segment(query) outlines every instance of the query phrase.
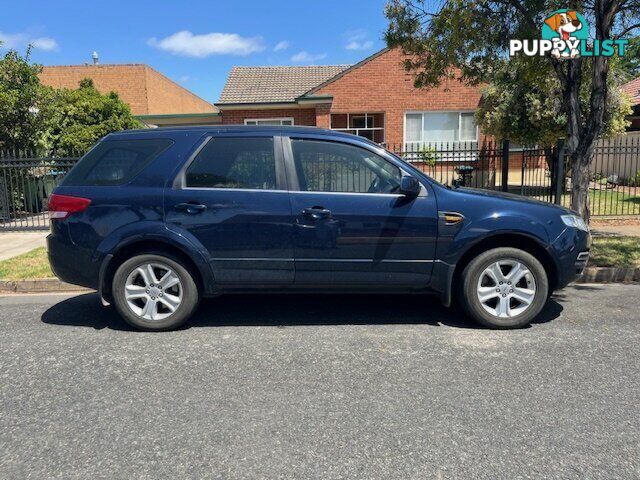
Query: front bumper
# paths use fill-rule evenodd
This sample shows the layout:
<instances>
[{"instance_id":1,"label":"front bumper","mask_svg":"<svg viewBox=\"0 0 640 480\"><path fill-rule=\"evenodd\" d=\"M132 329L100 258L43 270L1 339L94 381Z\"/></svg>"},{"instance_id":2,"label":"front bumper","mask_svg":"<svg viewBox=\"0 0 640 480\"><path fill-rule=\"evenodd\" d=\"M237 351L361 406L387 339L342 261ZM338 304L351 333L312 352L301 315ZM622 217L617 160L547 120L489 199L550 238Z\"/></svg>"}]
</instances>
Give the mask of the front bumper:
<instances>
[{"instance_id":1,"label":"front bumper","mask_svg":"<svg viewBox=\"0 0 640 480\"><path fill-rule=\"evenodd\" d=\"M587 232L573 228L567 228L556 240L553 244L553 247L556 252L558 277L556 288L562 288L578 278L583 272L588 262L591 243L591 235Z\"/></svg>"}]
</instances>

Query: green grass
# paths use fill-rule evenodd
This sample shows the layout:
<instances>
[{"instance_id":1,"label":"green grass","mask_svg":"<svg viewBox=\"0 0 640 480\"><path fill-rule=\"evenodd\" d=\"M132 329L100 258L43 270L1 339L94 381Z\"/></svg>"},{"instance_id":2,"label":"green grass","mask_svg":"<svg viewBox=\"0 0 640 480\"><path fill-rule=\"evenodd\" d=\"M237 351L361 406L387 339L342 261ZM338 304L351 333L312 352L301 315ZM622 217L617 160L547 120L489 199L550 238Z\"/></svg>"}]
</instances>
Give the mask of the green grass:
<instances>
[{"instance_id":1,"label":"green grass","mask_svg":"<svg viewBox=\"0 0 640 480\"><path fill-rule=\"evenodd\" d=\"M589 266L630 267L640 267L640 237L594 237L590 253Z\"/></svg>"},{"instance_id":2,"label":"green grass","mask_svg":"<svg viewBox=\"0 0 640 480\"><path fill-rule=\"evenodd\" d=\"M640 214L640 196L608 190L591 190L589 194L590 198L590 202L591 216L628 215L626 214L636 215ZM562 205L569 207L571 203L571 198L570 194L564 194L562 200ZM548 200L548 198L543 198L543 200Z\"/></svg>"},{"instance_id":3,"label":"green grass","mask_svg":"<svg viewBox=\"0 0 640 480\"><path fill-rule=\"evenodd\" d=\"M0 280L20 280L44 278L49 278L54 276L50 268L45 247L40 247L24 254L8 259L0 261Z\"/></svg>"},{"instance_id":4,"label":"green grass","mask_svg":"<svg viewBox=\"0 0 640 480\"><path fill-rule=\"evenodd\" d=\"M592 242L589 266L640 267L640 237L595 237ZM44 278L50 278L54 276L49 265L45 248L41 247L21 255L0 262L0 280L22 280Z\"/></svg>"}]
</instances>

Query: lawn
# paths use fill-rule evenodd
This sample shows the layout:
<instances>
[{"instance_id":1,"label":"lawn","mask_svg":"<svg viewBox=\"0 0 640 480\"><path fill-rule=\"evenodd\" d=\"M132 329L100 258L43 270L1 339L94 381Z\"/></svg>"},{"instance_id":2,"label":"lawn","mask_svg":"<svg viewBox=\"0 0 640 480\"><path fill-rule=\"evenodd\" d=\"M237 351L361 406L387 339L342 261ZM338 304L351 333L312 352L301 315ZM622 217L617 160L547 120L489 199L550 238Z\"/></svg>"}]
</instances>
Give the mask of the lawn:
<instances>
[{"instance_id":1,"label":"lawn","mask_svg":"<svg viewBox=\"0 0 640 480\"><path fill-rule=\"evenodd\" d=\"M635 267L640 267L640 237L598 237L594 238L590 254L590 266L596 266Z\"/></svg>"},{"instance_id":2,"label":"lawn","mask_svg":"<svg viewBox=\"0 0 640 480\"><path fill-rule=\"evenodd\" d=\"M0 261L0 280L21 280L54 277L49 265L46 251L44 246L23 254L6 260Z\"/></svg>"},{"instance_id":3,"label":"lawn","mask_svg":"<svg viewBox=\"0 0 640 480\"><path fill-rule=\"evenodd\" d=\"M595 237L592 243L589 266L640 267L640 237ZM46 249L42 247L10 259L0 261L0 280L19 280L54 277L48 262Z\"/></svg>"},{"instance_id":4,"label":"lawn","mask_svg":"<svg viewBox=\"0 0 640 480\"><path fill-rule=\"evenodd\" d=\"M640 196L608 190L590 190L590 207L592 216L632 215L636 215L640 214ZM571 203L571 197L569 193L562 196L562 205L569 207ZM540 198L546 201L549 198Z\"/></svg>"}]
</instances>

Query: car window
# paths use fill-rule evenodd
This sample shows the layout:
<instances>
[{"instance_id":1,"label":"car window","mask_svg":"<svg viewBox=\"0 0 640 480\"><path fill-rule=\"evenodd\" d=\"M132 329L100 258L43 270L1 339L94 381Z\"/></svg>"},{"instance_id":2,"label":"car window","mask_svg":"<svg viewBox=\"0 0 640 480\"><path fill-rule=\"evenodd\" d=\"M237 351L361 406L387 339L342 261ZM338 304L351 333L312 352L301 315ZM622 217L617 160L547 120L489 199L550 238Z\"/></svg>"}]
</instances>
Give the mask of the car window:
<instances>
[{"instance_id":1,"label":"car window","mask_svg":"<svg viewBox=\"0 0 640 480\"><path fill-rule=\"evenodd\" d=\"M300 139L291 139L292 149L301 191L310 191L339 192L356 193L392 193L398 190L400 184L401 174L400 169L371 151L355 146L334 142Z\"/></svg>"},{"instance_id":2,"label":"car window","mask_svg":"<svg viewBox=\"0 0 640 480\"><path fill-rule=\"evenodd\" d=\"M276 189L276 173L274 149L274 141L272 137L237 137L233 138L220 137L211 139L198 154L186 171L186 187L213 188L260 189Z\"/></svg>"},{"instance_id":3,"label":"car window","mask_svg":"<svg viewBox=\"0 0 640 480\"><path fill-rule=\"evenodd\" d=\"M121 185L129 182L163 151L171 145L172 141L168 139L139 139L135 140L109 140L101 142L88 152L68 174L63 180L62 185L73 186Z\"/></svg>"}]
</instances>

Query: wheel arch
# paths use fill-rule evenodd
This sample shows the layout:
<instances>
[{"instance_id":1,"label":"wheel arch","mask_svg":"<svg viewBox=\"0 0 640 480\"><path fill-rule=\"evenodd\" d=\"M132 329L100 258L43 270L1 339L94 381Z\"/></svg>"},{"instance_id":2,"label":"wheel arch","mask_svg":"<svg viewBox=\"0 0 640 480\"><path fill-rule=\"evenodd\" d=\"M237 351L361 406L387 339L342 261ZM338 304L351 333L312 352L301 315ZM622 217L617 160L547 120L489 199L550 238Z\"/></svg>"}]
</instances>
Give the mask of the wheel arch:
<instances>
[{"instance_id":1,"label":"wheel arch","mask_svg":"<svg viewBox=\"0 0 640 480\"><path fill-rule=\"evenodd\" d=\"M194 280L198 288L201 293L207 293L207 288L212 279L208 273L204 271L186 250L182 247L173 243L158 239L150 239L146 238L133 241L120 246L111 254L107 256L101 267L100 280L100 290L101 296L109 302L112 300L111 293L111 289L113 278L118 267L125 261L137 255L144 254L164 254L170 256L183 263L187 269L194 274Z\"/></svg>"},{"instance_id":2,"label":"wheel arch","mask_svg":"<svg viewBox=\"0 0 640 480\"><path fill-rule=\"evenodd\" d=\"M529 253L538 259L544 268L548 278L550 293L557 288L559 277L558 267L552 256L546 248L537 240L528 235L516 233L499 233L485 238L470 246L460 257L455 266L449 287L449 292L452 292L460 285L461 275L465 268L473 258L484 252L494 248L505 247L509 247L519 249Z\"/></svg>"}]
</instances>

